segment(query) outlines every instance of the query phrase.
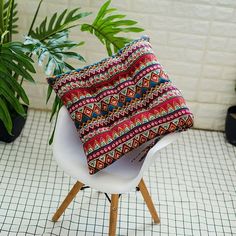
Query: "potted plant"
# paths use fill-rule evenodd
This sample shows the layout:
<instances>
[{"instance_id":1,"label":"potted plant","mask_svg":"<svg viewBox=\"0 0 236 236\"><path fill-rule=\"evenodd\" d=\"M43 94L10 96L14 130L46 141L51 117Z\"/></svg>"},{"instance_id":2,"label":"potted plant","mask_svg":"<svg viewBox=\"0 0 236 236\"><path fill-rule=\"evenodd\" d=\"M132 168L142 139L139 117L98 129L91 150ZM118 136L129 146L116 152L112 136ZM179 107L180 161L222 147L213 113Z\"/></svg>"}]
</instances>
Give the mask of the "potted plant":
<instances>
[{"instance_id":1,"label":"potted plant","mask_svg":"<svg viewBox=\"0 0 236 236\"><path fill-rule=\"evenodd\" d=\"M232 106L228 108L226 117L225 128L226 138L228 142L235 146L236 146L236 106ZM236 85L235 87L235 92L236 90Z\"/></svg>"},{"instance_id":2,"label":"potted plant","mask_svg":"<svg viewBox=\"0 0 236 236\"><path fill-rule=\"evenodd\" d=\"M42 22L36 25L36 22L43 0L39 0L38 6L33 17L32 22L26 35L24 43L12 41L12 34L17 33L17 5L14 0L0 0L0 9L1 49L6 51L5 47L11 47L10 52L14 53L11 63L5 59L5 52L0 53L0 60L5 62L0 68L1 72L0 83L0 141L8 142L13 140L20 134L20 126L14 123L15 116L19 116L25 121L29 100L23 86L24 79L34 82L31 73L35 73L35 68L36 64L42 65L47 76L54 74L59 74L74 69L67 59L73 59L85 62L85 59L75 50L85 42L76 42L69 40L69 30L73 27L80 27L81 31L86 31L96 36L105 47L109 55L116 52L132 39L126 37L118 36L119 33L140 32L144 30L133 26L138 22L124 19L126 16L122 14L117 14L115 8L109 8L110 0L104 3L101 7L92 23L80 24L79 20L92 13L89 12L82 12L77 8L70 10L66 9L60 14L56 12L50 17L45 17ZM62 105L58 97L54 97L50 122L55 115L56 122L58 111ZM9 138L7 139L1 137L1 124ZM4 83L8 85L8 93L1 92ZM46 101L47 103L51 95L52 91L49 86ZM32 57L37 60L33 65ZM51 143L53 139L53 133L49 142ZM15 65L13 69L11 65Z\"/></svg>"},{"instance_id":3,"label":"potted plant","mask_svg":"<svg viewBox=\"0 0 236 236\"><path fill-rule=\"evenodd\" d=\"M16 6L13 1L6 1L1 0L0 3L0 69L0 141L11 142L19 135L24 125L26 117L27 109L29 102L28 98L22 86L23 81L21 77L29 81L33 81L31 74L36 72L32 64L33 60L26 54L26 50L23 43L12 41L12 34L15 33L17 17Z\"/></svg>"},{"instance_id":4,"label":"potted plant","mask_svg":"<svg viewBox=\"0 0 236 236\"><path fill-rule=\"evenodd\" d=\"M45 68L47 72L52 65L54 59L57 66L54 70L55 73L60 73L63 71L62 67L72 68L69 64L65 64L63 56L67 56L69 58L75 58L79 60L83 60L83 57L77 53L68 51L70 48L81 45L80 44L67 40L68 36L68 29L78 25L77 21L81 18L86 16L91 13L80 13L78 8L69 11L67 8L61 15L54 14L51 19L47 28L45 27L46 19L37 27L35 24L38 13L43 0L40 1L27 34L25 43L14 41L12 37L17 32L17 22L18 18L17 5L14 0L0 0L0 34L1 38L0 47L0 141L11 142L15 140L20 134L26 120L27 112L29 101L28 97L24 89L23 84L24 80L34 82L31 73L35 73L35 64L31 57L37 51L38 59L38 63L41 63L46 53L50 51L48 63ZM32 43L27 43L30 39Z\"/></svg>"}]
</instances>

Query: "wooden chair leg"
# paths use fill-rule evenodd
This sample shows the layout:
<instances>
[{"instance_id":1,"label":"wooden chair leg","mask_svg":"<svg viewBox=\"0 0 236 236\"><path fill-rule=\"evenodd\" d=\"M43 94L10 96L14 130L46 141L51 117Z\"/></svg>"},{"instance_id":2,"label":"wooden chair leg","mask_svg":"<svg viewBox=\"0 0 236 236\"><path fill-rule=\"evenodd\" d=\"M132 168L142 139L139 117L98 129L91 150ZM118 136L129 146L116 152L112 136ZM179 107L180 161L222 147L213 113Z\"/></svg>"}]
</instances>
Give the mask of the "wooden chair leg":
<instances>
[{"instance_id":1,"label":"wooden chair leg","mask_svg":"<svg viewBox=\"0 0 236 236\"><path fill-rule=\"evenodd\" d=\"M76 195L84 185L84 184L78 181L76 183L70 191L60 206L57 210L52 219L53 222L56 222L63 213L68 206L74 198Z\"/></svg>"},{"instance_id":2,"label":"wooden chair leg","mask_svg":"<svg viewBox=\"0 0 236 236\"><path fill-rule=\"evenodd\" d=\"M150 212L155 223L159 224L160 222L160 220L157 213L154 205L150 195L145 184L143 179L142 178L138 186L140 189L142 195L145 201Z\"/></svg>"},{"instance_id":3,"label":"wooden chair leg","mask_svg":"<svg viewBox=\"0 0 236 236\"><path fill-rule=\"evenodd\" d=\"M112 194L111 197L110 213L110 217L109 232L109 236L115 236L116 232L117 217L118 213L118 208L119 194Z\"/></svg>"}]
</instances>

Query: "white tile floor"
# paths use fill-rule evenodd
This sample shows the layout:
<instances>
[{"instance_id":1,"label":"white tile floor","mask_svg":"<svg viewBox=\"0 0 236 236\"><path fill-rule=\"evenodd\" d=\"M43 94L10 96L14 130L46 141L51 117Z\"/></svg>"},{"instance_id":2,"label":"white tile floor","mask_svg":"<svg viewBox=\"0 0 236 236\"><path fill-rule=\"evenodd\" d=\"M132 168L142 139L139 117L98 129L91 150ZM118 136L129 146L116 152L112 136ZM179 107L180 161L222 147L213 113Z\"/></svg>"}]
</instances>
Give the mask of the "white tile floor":
<instances>
[{"instance_id":1,"label":"white tile floor","mask_svg":"<svg viewBox=\"0 0 236 236\"><path fill-rule=\"evenodd\" d=\"M160 235L236 235L236 148L225 142L223 133L192 130L184 133L178 142L163 150L155 163L144 176L161 219L161 225L154 225L140 193L135 191L121 196L117 235L155 236ZM49 113L30 110L28 119L23 134L12 144L6 144L0 143L0 236L27 235L68 235L91 236L108 235L109 203L103 194L90 189L82 190L60 220L55 224L50 220L58 205L74 183L74 180L64 175L52 158L51 147L48 146L48 141L50 126L48 122Z\"/></svg>"}]
</instances>

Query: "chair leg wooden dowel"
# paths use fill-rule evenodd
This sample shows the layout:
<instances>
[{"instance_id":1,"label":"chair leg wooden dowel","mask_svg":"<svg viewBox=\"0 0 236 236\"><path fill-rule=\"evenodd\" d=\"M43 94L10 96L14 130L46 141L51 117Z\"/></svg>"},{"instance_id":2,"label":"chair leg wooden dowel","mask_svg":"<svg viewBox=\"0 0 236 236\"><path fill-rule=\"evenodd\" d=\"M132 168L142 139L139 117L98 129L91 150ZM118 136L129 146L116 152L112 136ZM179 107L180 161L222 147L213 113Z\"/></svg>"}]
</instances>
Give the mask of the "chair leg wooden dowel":
<instances>
[{"instance_id":1,"label":"chair leg wooden dowel","mask_svg":"<svg viewBox=\"0 0 236 236\"><path fill-rule=\"evenodd\" d=\"M84 185L84 184L78 181L76 183L70 191L69 193L64 200L60 206L57 210L52 219L53 222L56 222L63 213L74 198L76 195Z\"/></svg>"},{"instance_id":2,"label":"chair leg wooden dowel","mask_svg":"<svg viewBox=\"0 0 236 236\"><path fill-rule=\"evenodd\" d=\"M119 194L112 194L111 197L110 213L110 217L109 232L109 236L115 236L116 234L117 214L118 216L118 208Z\"/></svg>"},{"instance_id":3,"label":"chair leg wooden dowel","mask_svg":"<svg viewBox=\"0 0 236 236\"><path fill-rule=\"evenodd\" d=\"M160 219L159 218L156 210L150 195L145 184L143 179L142 178L138 186L140 189L140 190L145 202L146 202L148 208L155 223L159 224L160 223Z\"/></svg>"}]
</instances>

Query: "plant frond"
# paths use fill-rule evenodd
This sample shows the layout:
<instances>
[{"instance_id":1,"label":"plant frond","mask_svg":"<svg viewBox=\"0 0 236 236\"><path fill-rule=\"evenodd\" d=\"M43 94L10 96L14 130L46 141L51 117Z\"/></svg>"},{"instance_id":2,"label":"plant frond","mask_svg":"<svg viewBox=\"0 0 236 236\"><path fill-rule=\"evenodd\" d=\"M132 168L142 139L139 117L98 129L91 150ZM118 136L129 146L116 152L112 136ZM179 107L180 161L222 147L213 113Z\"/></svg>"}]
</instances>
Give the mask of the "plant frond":
<instances>
[{"instance_id":1,"label":"plant frond","mask_svg":"<svg viewBox=\"0 0 236 236\"><path fill-rule=\"evenodd\" d=\"M68 31L64 30L59 32L52 36L48 38L43 42L37 39L30 37L26 37L25 43L29 48L31 53L36 55L38 59L38 63L44 66L44 70L47 75L60 74L68 70L75 69L71 65L66 62L67 59L75 59L81 61L85 61L83 57L78 53L70 50L75 48L84 44L84 42L77 43L73 41L68 40ZM55 115L57 120L58 113L62 105L60 99L56 96L54 99L50 121ZM50 86L48 87L46 103L48 102L52 94L52 90ZM53 140L53 132L49 142L51 144ZM56 122L54 125L54 131L55 129Z\"/></svg>"},{"instance_id":2,"label":"plant frond","mask_svg":"<svg viewBox=\"0 0 236 236\"><path fill-rule=\"evenodd\" d=\"M12 122L8 107L7 106L6 102L0 95L0 121L1 119L3 123L6 128L6 130L7 130L9 134L11 134L12 128Z\"/></svg>"},{"instance_id":3,"label":"plant frond","mask_svg":"<svg viewBox=\"0 0 236 236\"><path fill-rule=\"evenodd\" d=\"M9 0L4 3L3 17L3 21L4 27L3 25L4 30L9 32L7 39L7 40L4 41L7 42L11 41L12 34L19 32L17 30L18 27L17 22L19 18L18 19L17 13L18 15L17 6L17 2L16 4L14 0Z\"/></svg>"},{"instance_id":4,"label":"plant frond","mask_svg":"<svg viewBox=\"0 0 236 236\"><path fill-rule=\"evenodd\" d=\"M54 13L50 19L46 17L36 29L31 31L29 35L32 37L41 41L47 39L53 35L58 34L59 32L67 30L78 25L78 20L91 14L90 12L79 12L80 8L77 8L70 11L66 8L59 16L58 13Z\"/></svg>"},{"instance_id":5,"label":"plant frond","mask_svg":"<svg viewBox=\"0 0 236 236\"><path fill-rule=\"evenodd\" d=\"M22 76L26 79L30 81L34 81L32 76L31 73L35 73L35 70L32 64L33 62L31 58L25 54L24 47L23 43L17 42L8 42L10 43L3 44L1 45L0 54L0 61L1 67L6 69L6 70L9 74L14 73Z\"/></svg>"},{"instance_id":6,"label":"plant frond","mask_svg":"<svg viewBox=\"0 0 236 236\"><path fill-rule=\"evenodd\" d=\"M79 53L71 51L70 50L83 44L83 42L79 43L72 41L68 40L68 32L69 31L65 30L60 32L49 38L43 42L37 39L27 36L24 44L27 45L31 53L37 55L39 65L44 65L44 70L47 75L58 74L62 73L68 68L68 64L66 63L66 59L70 59L73 58L80 61L85 61L83 57Z\"/></svg>"},{"instance_id":7,"label":"plant frond","mask_svg":"<svg viewBox=\"0 0 236 236\"><path fill-rule=\"evenodd\" d=\"M110 1L105 2L98 12L96 17L92 24L84 24L80 27L82 31L87 31L95 35L106 48L109 56L116 52L126 44L132 40L125 37L121 37L117 34L124 33L136 33L141 32L144 30L139 27L134 27L137 23L136 21L124 19L126 15L120 14L112 14L118 10L114 8L108 8L112 0L108 0Z\"/></svg>"},{"instance_id":8,"label":"plant frond","mask_svg":"<svg viewBox=\"0 0 236 236\"><path fill-rule=\"evenodd\" d=\"M31 73L36 73L32 64L33 62L31 58L25 54L24 45L19 42L10 42L1 45L0 50L0 118L3 122L8 132L11 133L12 123L10 113L10 109L14 109L17 113L23 116L25 115L25 111L21 102L18 98L20 98L25 104L29 105L29 100L24 90L21 85L17 80L16 77L21 76L28 80L33 81Z\"/></svg>"}]
</instances>

